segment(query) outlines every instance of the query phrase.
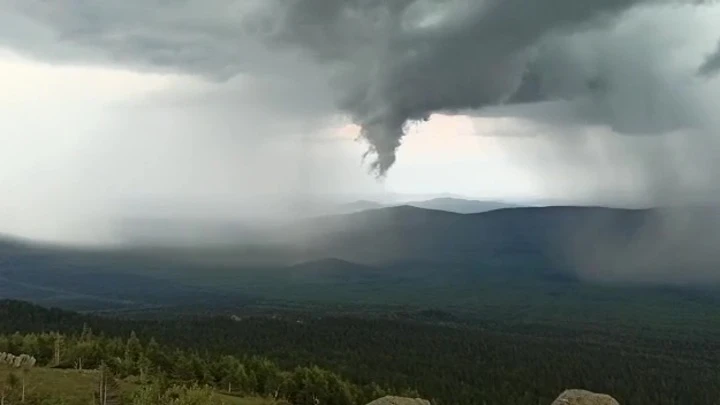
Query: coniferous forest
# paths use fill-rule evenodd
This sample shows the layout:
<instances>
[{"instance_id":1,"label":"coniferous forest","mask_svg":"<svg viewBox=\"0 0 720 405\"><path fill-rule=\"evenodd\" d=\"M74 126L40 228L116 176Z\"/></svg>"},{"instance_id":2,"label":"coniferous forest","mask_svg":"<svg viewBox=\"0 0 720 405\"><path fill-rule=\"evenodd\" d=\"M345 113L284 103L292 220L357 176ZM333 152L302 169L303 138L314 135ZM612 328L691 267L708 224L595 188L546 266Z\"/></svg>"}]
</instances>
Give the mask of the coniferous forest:
<instances>
[{"instance_id":1,"label":"coniferous forest","mask_svg":"<svg viewBox=\"0 0 720 405\"><path fill-rule=\"evenodd\" d=\"M566 387L580 387L608 393L627 404L714 404L720 396L720 342L712 333L699 331L692 337L639 328L614 330L547 327L458 324L343 316L303 319L264 317L232 318L188 317L165 320L138 320L87 316L55 309L51 310L16 301L4 301L0 307L0 351L14 356L29 355L36 361L33 368L17 367L3 387L15 386L38 367L93 370L109 382L97 384L96 403L110 391L110 398L118 403L145 404L165 403L166 398L206 398L198 404L215 394L262 397L299 405L332 404L361 404L387 393L425 397L437 404L548 404ZM18 402L18 389L7 390L9 403ZM118 395L115 385L134 388ZM28 395L26 402L43 400Z\"/></svg>"}]
</instances>

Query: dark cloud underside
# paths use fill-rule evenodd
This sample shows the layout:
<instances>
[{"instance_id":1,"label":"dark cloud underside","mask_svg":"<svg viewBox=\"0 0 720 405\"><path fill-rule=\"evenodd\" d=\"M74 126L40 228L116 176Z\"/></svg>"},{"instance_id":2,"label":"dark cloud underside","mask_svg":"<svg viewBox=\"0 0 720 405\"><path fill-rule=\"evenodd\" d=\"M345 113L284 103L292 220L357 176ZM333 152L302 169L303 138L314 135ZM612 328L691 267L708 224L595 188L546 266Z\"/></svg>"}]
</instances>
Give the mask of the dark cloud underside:
<instances>
[{"instance_id":1,"label":"dark cloud underside","mask_svg":"<svg viewBox=\"0 0 720 405\"><path fill-rule=\"evenodd\" d=\"M459 112L497 105L566 99L597 94L611 86L610 80L592 71L575 68L575 55L560 51L552 45L565 37L614 24L618 17L641 6L699 3L691 0L549 0L542 1L510 0L324 0L206 1L127 0L120 2L80 0L2 0L8 12L0 15L0 23L21 18L49 29L51 34L35 28L33 40L4 39L35 55L47 55L49 50L59 58L83 58L114 61L152 69L167 69L203 75L214 80L225 80L239 74L275 77L304 82L324 81L331 86L336 109L350 116L360 127L375 158L372 166L381 176L391 167L408 123L424 119L436 112ZM713 72L720 60L717 55L706 61L701 72ZM641 132L653 132L653 128L637 128ZM312 90L301 95L312 99ZM567 74L557 75L559 65Z\"/></svg>"}]
</instances>

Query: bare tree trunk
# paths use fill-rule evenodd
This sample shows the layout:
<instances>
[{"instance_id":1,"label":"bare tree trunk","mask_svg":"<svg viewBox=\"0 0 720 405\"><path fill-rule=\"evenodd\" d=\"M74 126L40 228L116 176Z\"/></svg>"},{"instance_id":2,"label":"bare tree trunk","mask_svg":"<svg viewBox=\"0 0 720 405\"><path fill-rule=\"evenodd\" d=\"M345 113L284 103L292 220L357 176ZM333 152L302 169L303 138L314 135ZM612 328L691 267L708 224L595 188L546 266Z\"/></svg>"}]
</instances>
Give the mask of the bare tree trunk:
<instances>
[{"instance_id":1,"label":"bare tree trunk","mask_svg":"<svg viewBox=\"0 0 720 405\"><path fill-rule=\"evenodd\" d=\"M97 395L98 405L103 405L104 403L104 368L102 364L101 365L99 371L98 391Z\"/></svg>"},{"instance_id":2,"label":"bare tree trunk","mask_svg":"<svg viewBox=\"0 0 720 405\"><path fill-rule=\"evenodd\" d=\"M23 373L22 382L21 402L21 403L25 403L25 396L26 378L25 373Z\"/></svg>"},{"instance_id":3,"label":"bare tree trunk","mask_svg":"<svg viewBox=\"0 0 720 405\"><path fill-rule=\"evenodd\" d=\"M54 345L54 365L59 367L61 355L61 337L59 334L56 338Z\"/></svg>"}]
</instances>

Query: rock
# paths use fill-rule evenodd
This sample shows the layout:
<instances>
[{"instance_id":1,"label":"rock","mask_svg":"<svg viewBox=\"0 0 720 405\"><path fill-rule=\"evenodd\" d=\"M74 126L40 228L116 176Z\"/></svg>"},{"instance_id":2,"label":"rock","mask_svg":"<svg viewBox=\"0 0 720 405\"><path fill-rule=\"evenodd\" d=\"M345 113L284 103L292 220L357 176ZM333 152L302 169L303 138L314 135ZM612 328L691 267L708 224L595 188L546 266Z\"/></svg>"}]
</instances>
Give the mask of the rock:
<instances>
[{"instance_id":1,"label":"rock","mask_svg":"<svg viewBox=\"0 0 720 405\"><path fill-rule=\"evenodd\" d=\"M589 391L576 389L570 389L562 393L551 405L620 405L617 400L608 395L595 393ZM392 396L388 396L374 400L366 405L432 405L429 401L418 398L411 398Z\"/></svg>"},{"instance_id":2,"label":"rock","mask_svg":"<svg viewBox=\"0 0 720 405\"><path fill-rule=\"evenodd\" d=\"M584 390L574 389L564 391L551 405L619 405L618 401L606 394L599 394Z\"/></svg>"},{"instance_id":3,"label":"rock","mask_svg":"<svg viewBox=\"0 0 720 405\"><path fill-rule=\"evenodd\" d=\"M426 400L418 398L411 398L391 396L385 396L385 397L377 399L367 404L368 405L430 405L430 402Z\"/></svg>"}]
</instances>

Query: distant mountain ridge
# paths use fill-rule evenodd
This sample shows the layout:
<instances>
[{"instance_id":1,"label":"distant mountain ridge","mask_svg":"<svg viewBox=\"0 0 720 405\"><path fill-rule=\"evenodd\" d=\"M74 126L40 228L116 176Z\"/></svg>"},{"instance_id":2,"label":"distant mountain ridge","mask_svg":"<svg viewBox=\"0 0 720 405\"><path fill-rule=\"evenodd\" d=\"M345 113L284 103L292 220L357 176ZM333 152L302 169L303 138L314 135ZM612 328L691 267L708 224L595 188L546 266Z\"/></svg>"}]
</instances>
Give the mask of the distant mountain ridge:
<instances>
[{"instance_id":1,"label":"distant mountain ridge","mask_svg":"<svg viewBox=\"0 0 720 405\"><path fill-rule=\"evenodd\" d=\"M364 200L360 200L345 204L340 205L332 214L345 214L374 209L387 208L401 206L411 206L419 208L452 212L462 214L467 214L480 213L500 209L522 207L519 205L496 201L477 200L452 197L441 197L425 200L420 200L397 203L382 203L374 201Z\"/></svg>"},{"instance_id":2,"label":"distant mountain ridge","mask_svg":"<svg viewBox=\"0 0 720 405\"><path fill-rule=\"evenodd\" d=\"M273 237L264 231L274 226L283 227L293 220L283 219L272 221L265 219L256 223L247 219L242 220L234 219L230 220L187 218L180 217L176 219L156 216L145 218L126 218L118 222L116 231L120 240L142 244L154 244L188 246L198 245L209 241L218 244L225 240L249 242L245 236L252 235L260 239L268 239ZM320 218L339 216L380 209L408 206L430 210L443 211L461 214L472 214L486 212L498 209L520 207L502 202L472 200L449 197L403 203L384 203L367 200L358 200L350 203L338 204L328 204L305 210L303 215L295 217L298 222L307 223Z\"/></svg>"},{"instance_id":3,"label":"distant mountain ridge","mask_svg":"<svg viewBox=\"0 0 720 405\"><path fill-rule=\"evenodd\" d=\"M408 205L420 208L440 210L464 214L473 214L508 208L517 208L521 206L502 202L493 201L471 200L452 198L437 198L429 200L405 203Z\"/></svg>"}]
</instances>

